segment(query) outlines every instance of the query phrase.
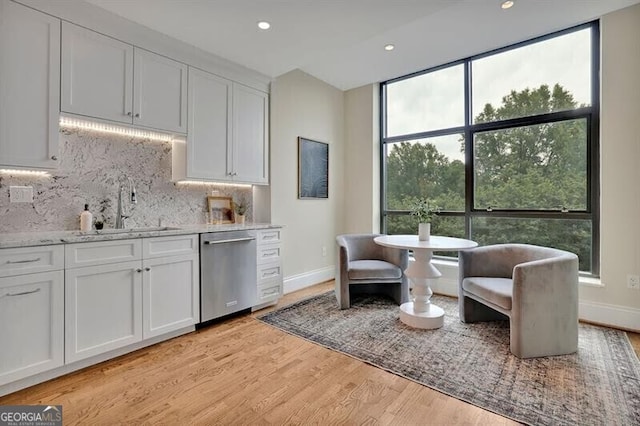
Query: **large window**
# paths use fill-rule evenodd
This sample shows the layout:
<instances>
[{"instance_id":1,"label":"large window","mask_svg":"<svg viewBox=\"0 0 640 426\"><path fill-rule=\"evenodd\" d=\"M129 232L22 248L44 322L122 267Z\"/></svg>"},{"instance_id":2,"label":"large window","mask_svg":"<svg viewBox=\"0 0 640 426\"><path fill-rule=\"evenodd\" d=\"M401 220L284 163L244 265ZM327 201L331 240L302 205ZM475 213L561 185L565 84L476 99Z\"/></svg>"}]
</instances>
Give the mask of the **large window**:
<instances>
[{"instance_id":1,"label":"large window","mask_svg":"<svg viewBox=\"0 0 640 426\"><path fill-rule=\"evenodd\" d=\"M414 199L427 198L440 210L432 225L432 234L472 238L482 245L509 242L537 244L568 250L579 255L581 271L599 274L598 192L599 36L597 23L592 23L386 82L381 85L382 173L382 230L390 234L417 234L417 224L407 210Z\"/></svg>"}]
</instances>

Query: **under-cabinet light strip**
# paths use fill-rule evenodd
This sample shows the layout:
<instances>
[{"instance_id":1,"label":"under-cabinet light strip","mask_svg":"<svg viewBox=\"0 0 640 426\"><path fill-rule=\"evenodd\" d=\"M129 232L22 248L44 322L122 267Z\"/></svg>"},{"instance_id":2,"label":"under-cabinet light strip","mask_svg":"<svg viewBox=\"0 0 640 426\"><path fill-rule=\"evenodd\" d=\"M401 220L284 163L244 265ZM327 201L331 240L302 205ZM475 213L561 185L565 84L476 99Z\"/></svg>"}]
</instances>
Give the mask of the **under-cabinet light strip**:
<instances>
[{"instance_id":1,"label":"under-cabinet light strip","mask_svg":"<svg viewBox=\"0 0 640 426\"><path fill-rule=\"evenodd\" d=\"M61 127L70 128L77 128L111 134L120 135L165 142L170 142L174 139L173 135L150 131L131 128L98 122L88 121L66 117L61 117L59 122Z\"/></svg>"},{"instance_id":2,"label":"under-cabinet light strip","mask_svg":"<svg viewBox=\"0 0 640 426\"><path fill-rule=\"evenodd\" d=\"M50 177L50 173L46 171L33 170L9 169L0 169L0 173L4 174L19 175L23 176L46 177Z\"/></svg>"},{"instance_id":3,"label":"under-cabinet light strip","mask_svg":"<svg viewBox=\"0 0 640 426\"><path fill-rule=\"evenodd\" d=\"M250 188L253 186L250 184L231 183L207 181L185 180L175 182L176 184L195 185L201 185L222 186L233 187L246 188Z\"/></svg>"}]
</instances>

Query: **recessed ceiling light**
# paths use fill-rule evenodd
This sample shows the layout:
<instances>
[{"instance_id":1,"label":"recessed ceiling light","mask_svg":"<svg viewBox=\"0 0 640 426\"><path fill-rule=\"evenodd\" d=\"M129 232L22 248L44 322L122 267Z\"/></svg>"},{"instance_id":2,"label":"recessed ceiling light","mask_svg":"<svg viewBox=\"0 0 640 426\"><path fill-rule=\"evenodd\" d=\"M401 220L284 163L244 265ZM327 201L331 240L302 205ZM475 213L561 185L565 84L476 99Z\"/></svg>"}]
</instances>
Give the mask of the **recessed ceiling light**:
<instances>
[{"instance_id":1,"label":"recessed ceiling light","mask_svg":"<svg viewBox=\"0 0 640 426\"><path fill-rule=\"evenodd\" d=\"M514 4L514 1L512 0L506 0L502 2L501 7L503 9L507 9L511 8Z\"/></svg>"},{"instance_id":2,"label":"recessed ceiling light","mask_svg":"<svg viewBox=\"0 0 640 426\"><path fill-rule=\"evenodd\" d=\"M388 51L390 51L394 50L395 46L392 44L388 44L384 46L384 49Z\"/></svg>"},{"instance_id":3,"label":"recessed ceiling light","mask_svg":"<svg viewBox=\"0 0 640 426\"><path fill-rule=\"evenodd\" d=\"M271 24L269 22L265 21L259 21L257 24L260 29L265 30L269 29L271 26Z\"/></svg>"}]
</instances>

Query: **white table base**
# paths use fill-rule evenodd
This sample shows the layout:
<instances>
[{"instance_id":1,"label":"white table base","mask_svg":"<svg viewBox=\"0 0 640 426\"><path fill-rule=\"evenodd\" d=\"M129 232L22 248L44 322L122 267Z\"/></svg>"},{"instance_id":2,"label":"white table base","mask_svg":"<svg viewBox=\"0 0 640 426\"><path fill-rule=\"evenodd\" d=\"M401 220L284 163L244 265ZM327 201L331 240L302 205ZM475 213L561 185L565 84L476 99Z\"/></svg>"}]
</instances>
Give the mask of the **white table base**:
<instances>
[{"instance_id":1,"label":"white table base","mask_svg":"<svg viewBox=\"0 0 640 426\"><path fill-rule=\"evenodd\" d=\"M431 262L432 256L432 252L427 250L414 250L413 254L416 261L411 262L405 273L413 284L412 296L414 301L401 304L400 320L411 327L425 329L435 329L444 326L444 310L429 301L433 293L429 285L429 280L438 278L442 275Z\"/></svg>"},{"instance_id":2,"label":"white table base","mask_svg":"<svg viewBox=\"0 0 640 426\"><path fill-rule=\"evenodd\" d=\"M430 302L432 291L429 284L433 280L438 279L442 275L431 262L434 251L466 250L477 246L476 242L469 240L451 237L437 236L432 236L427 240L421 240L415 235L386 235L375 237L374 241L380 245L393 248L413 250L414 260L410 262L405 272L406 277L410 279L413 285L412 290L412 301L401 305L400 320L409 326L422 329L435 329L444 326L444 310Z\"/></svg>"},{"instance_id":3,"label":"white table base","mask_svg":"<svg viewBox=\"0 0 640 426\"><path fill-rule=\"evenodd\" d=\"M401 305L400 310L400 320L405 324L414 328L427 329L434 329L441 328L444 324L444 310L441 308L432 304L430 304L427 312L416 312L414 309L414 302L408 302Z\"/></svg>"}]
</instances>

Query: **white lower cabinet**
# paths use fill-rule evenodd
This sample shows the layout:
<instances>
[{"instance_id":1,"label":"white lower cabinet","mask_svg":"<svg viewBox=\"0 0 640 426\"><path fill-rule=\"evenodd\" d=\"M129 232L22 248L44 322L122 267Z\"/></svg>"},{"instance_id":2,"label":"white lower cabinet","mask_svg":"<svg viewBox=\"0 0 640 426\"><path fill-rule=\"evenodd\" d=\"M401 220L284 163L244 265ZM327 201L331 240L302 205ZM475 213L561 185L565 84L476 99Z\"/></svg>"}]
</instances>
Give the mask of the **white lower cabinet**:
<instances>
[{"instance_id":1,"label":"white lower cabinet","mask_svg":"<svg viewBox=\"0 0 640 426\"><path fill-rule=\"evenodd\" d=\"M140 261L125 262L66 270L65 285L65 348L66 362L70 363L138 342L142 340L142 273Z\"/></svg>"},{"instance_id":2,"label":"white lower cabinet","mask_svg":"<svg viewBox=\"0 0 640 426\"><path fill-rule=\"evenodd\" d=\"M113 354L118 354L163 340L163 335L170 337L189 332L199 321L199 235L193 234L30 247L0 249L0 395L55 376L49 371L83 360L79 365L88 365L93 362L90 358L120 349Z\"/></svg>"},{"instance_id":3,"label":"white lower cabinet","mask_svg":"<svg viewBox=\"0 0 640 426\"><path fill-rule=\"evenodd\" d=\"M199 263L197 255L176 256L146 260L144 261L143 288L143 338L149 338L164 334L185 327L196 324L199 320Z\"/></svg>"},{"instance_id":4,"label":"white lower cabinet","mask_svg":"<svg viewBox=\"0 0 640 426\"><path fill-rule=\"evenodd\" d=\"M199 320L198 235L179 235L174 236L72 244L66 245L65 312L65 354L67 363L74 362L196 324ZM119 258L125 258L126 262L113 262ZM79 267L73 265L92 265Z\"/></svg>"},{"instance_id":5,"label":"white lower cabinet","mask_svg":"<svg viewBox=\"0 0 640 426\"><path fill-rule=\"evenodd\" d=\"M29 376L62 366L64 362L64 289L64 271L58 271L29 274L0 278L0 386Z\"/></svg>"},{"instance_id":6,"label":"white lower cabinet","mask_svg":"<svg viewBox=\"0 0 640 426\"><path fill-rule=\"evenodd\" d=\"M263 305L276 302L282 296L283 288L283 280L281 244L281 228L270 229L258 231L257 238L257 262L258 304Z\"/></svg>"}]
</instances>

